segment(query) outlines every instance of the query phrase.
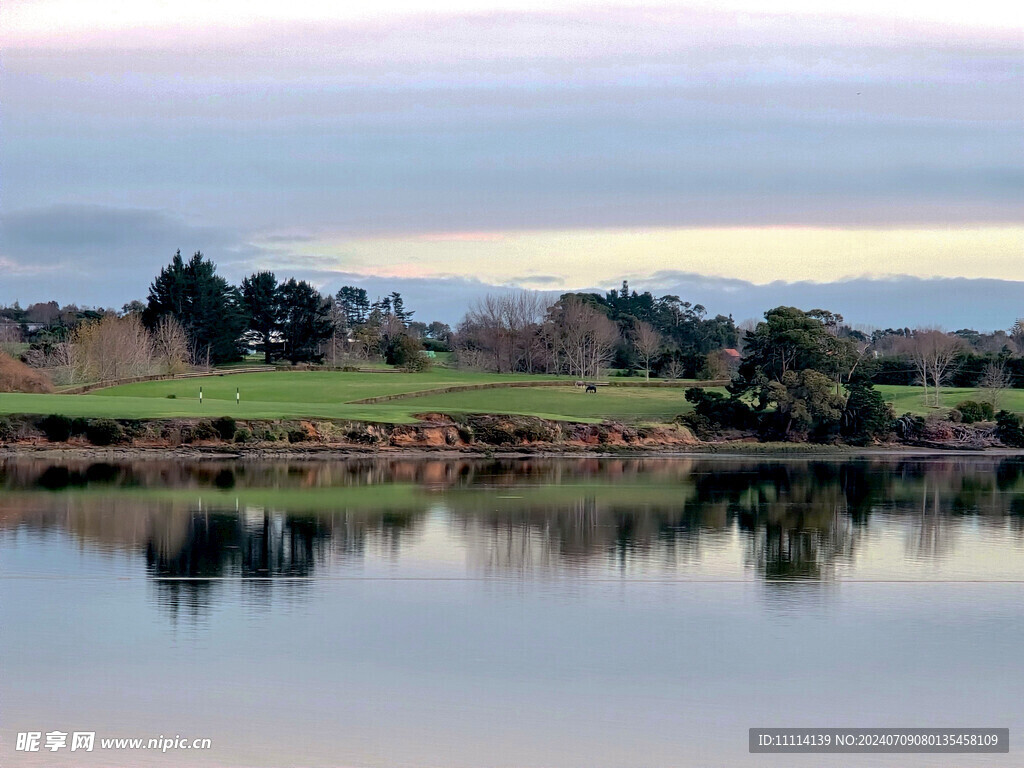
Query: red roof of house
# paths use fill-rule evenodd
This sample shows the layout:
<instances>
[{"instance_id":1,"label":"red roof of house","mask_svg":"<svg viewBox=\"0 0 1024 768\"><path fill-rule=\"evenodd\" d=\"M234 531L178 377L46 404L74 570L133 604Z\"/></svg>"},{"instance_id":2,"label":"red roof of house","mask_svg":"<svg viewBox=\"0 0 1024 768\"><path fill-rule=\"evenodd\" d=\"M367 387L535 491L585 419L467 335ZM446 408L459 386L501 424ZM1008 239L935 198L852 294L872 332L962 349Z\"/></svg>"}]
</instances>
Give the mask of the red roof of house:
<instances>
[{"instance_id":1,"label":"red roof of house","mask_svg":"<svg viewBox=\"0 0 1024 768\"><path fill-rule=\"evenodd\" d=\"M727 348L723 350L727 356L740 359L741 355L739 351L733 348Z\"/></svg>"}]
</instances>

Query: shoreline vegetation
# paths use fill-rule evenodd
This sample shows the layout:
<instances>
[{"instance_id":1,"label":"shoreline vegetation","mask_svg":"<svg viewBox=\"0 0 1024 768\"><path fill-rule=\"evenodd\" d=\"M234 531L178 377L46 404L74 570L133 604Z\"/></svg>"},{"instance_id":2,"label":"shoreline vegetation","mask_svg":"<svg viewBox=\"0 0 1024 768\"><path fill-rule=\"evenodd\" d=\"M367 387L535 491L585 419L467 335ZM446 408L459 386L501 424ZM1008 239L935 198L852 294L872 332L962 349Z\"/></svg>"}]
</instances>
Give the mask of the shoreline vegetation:
<instances>
[{"instance_id":1,"label":"shoreline vegetation","mask_svg":"<svg viewBox=\"0 0 1024 768\"><path fill-rule=\"evenodd\" d=\"M6 453L61 449L212 451L236 454L392 451L658 452L675 451L775 453L845 451L853 447L976 451L1024 446L1024 319L1005 332L943 331L934 328L858 329L830 310L777 306L743 326L677 296L634 291L627 283L606 293L565 293L557 299L523 291L486 297L470 307L455 329L440 321L422 322L397 291L372 301L366 290L350 285L327 297L311 284L260 271L231 286L200 252L186 261L179 252L151 283L147 301L127 303L121 311L41 304L0 308L0 445Z\"/></svg>"},{"instance_id":2,"label":"shoreline vegetation","mask_svg":"<svg viewBox=\"0 0 1024 768\"><path fill-rule=\"evenodd\" d=\"M993 440L969 442L953 440L887 442L864 445L759 440L753 435L741 435L731 439L701 440L685 424L626 424L606 421L586 423L507 415L421 413L414 424L309 419L236 420L228 416L214 419L75 419L54 415L43 417L25 415L0 417L0 457L113 456L131 457L316 458L417 455L579 456L776 455L941 455L962 454L1019 455L1022 451ZM991 428L981 425L979 433L990 437Z\"/></svg>"}]
</instances>

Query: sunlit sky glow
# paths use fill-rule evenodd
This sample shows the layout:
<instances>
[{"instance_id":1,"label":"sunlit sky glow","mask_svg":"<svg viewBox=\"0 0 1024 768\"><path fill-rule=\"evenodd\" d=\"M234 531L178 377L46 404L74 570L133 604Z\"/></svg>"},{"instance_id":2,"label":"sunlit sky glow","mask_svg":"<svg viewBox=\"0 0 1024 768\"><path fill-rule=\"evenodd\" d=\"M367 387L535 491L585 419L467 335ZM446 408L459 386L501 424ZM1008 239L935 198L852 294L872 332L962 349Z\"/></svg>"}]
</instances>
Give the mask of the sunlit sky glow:
<instances>
[{"instance_id":1,"label":"sunlit sky glow","mask_svg":"<svg viewBox=\"0 0 1024 768\"><path fill-rule=\"evenodd\" d=\"M1024 9L1011 3L862 2L845 8L804 0L722 3L390 1L362 9L332 2L264 2L9 0L0 5L0 86L0 301L55 299L114 304L143 295L149 278L176 248L205 251L234 279L256 267L309 277L328 289L352 274L465 280L557 290L615 285L623 277L652 288L676 272L755 283L899 275L1020 279L1024 253ZM76 274L74 283L55 281L54 274Z\"/></svg>"}]
</instances>

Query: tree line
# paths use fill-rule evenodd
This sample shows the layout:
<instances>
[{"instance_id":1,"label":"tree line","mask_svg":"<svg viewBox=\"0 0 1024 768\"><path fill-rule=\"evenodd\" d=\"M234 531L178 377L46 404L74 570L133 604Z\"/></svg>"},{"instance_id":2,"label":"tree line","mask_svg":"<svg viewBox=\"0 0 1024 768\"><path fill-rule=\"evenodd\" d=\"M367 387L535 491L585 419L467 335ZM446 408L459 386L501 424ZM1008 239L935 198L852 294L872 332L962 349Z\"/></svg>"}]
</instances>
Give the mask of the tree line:
<instances>
[{"instance_id":1,"label":"tree line","mask_svg":"<svg viewBox=\"0 0 1024 768\"><path fill-rule=\"evenodd\" d=\"M372 298L364 288L349 285L327 296L308 282L260 270L233 286L200 251L187 260L178 252L152 281L146 300L126 303L119 312L45 303L0 308L0 347L35 367L57 372L63 383L128 378L234 362L254 350L268 363L279 361L337 366L374 358L414 371L430 366L430 353L450 351L455 365L494 372L566 374L588 380L612 369L630 375L729 381L731 394L725 402L700 401L697 411L714 420L726 413L742 422L744 406L777 421L765 427L780 435L827 432L844 419L856 421L848 402L877 402L869 387L874 383L918 384L928 405L939 406L944 386L980 387L993 410L1005 388L1024 385L1024 321L987 335L968 328L949 333L934 328L857 330L830 310L777 307L766 312L763 321L738 327L731 316L709 314L705 307L674 296L635 291L627 283L604 293L564 293L556 299L536 292L518 291L485 296L470 306L454 330L443 322L420 322L398 291Z\"/></svg>"},{"instance_id":2,"label":"tree line","mask_svg":"<svg viewBox=\"0 0 1024 768\"><path fill-rule=\"evenodd\" d=\"M335 295L323 295L309 282L292 278L279 281L273 272L263 271L247 276L237 287L218 274L215 264L198 252L186 260L178 251L151 283L146 302L135 300L124 305L120 311L59 306L54 302L0 308L0 347L34 367L49 370L58 383L73 384L168 374L239 361L252 349L262 354L266 364L281 360L297 363L333 364L379 357L392 364L417 371L429 366L429 351L446 350L452 333L447 324L417 322L398 291L371 301L365 289L346 285Z\"/></svg>"},{"instance_id":3,"label":"tree line","mask_svg":"<svg viewBox=\"0 0 1024 768\"><path fill-rule=\"evenodd\" d=\"M824 441L840 437L859 444L884 439L894 431L923 432L923 420L908 413L899 420L874 386L876 377L891 358L878 355L884 339L893 336L888 354L901 362L910 375L909 383L921 385L925 405L938 409L942 405L941 394L966 351L967 343L961 335L926 327L898 333L876 335L873 339L844 325L842 316L818 309L808 311L782 306L766 311L764 320L745 333L743 358L725 394L696 388L686 391L686 398L695 408L681 419L703 436L735 430L755 431L767 439ZM996 421L1001 439L1015 441L1020 419L1010 412L999 411L1002 392L1014 383L1007 362L1012 352L1008 348L987 363L978 379L981 401L965 400L949 411L935 413L950 422Z\"/></svg>"},{"instance_id":4,"label":"tree line","mask_svg":"<svg viewBox=\"0 0 1024 768\"><path fill-rule=\"evenodd\" d=\"M185 262L179 251L153 282L142 315L144 324L151 329L165 318L172 318L182 326L190 342L192 360L205 360L211 364L236 361L250 348L262 353L266 364L282 358L293 364L335 362L343 354L380 355L390 363L415 368L427 366L423 339L446 336L446 326L437 323L427 326L413 321L414 312L406 308L402 296L397 291L371 302L365 289L345 285L335 296L325 296L309 282L292 278L280 281L273 272L261 271L244 278L239 286L233 286L217 274L215 265L198 253Z\"/></svg>"},{"instance_id":5,"label":"tree line","mask_svg":"<svg viewBox=\"0 0 1024 768\"><path fill-rule=\"evenodd\" d=\"M552 303L540 294L523 292L487 296L473 304L457 328L452 350L460 364L501 372L562 373L592 379L608 368L672 378L696 377L727 378L729 371L712 353L739 345L739 333L733 319L720 314L710 319L704 306L688 303L673 295L656 297L648 291L639 294L624 281L621 288L605 293L565 293Z\"/></svg>"}]
</instances>

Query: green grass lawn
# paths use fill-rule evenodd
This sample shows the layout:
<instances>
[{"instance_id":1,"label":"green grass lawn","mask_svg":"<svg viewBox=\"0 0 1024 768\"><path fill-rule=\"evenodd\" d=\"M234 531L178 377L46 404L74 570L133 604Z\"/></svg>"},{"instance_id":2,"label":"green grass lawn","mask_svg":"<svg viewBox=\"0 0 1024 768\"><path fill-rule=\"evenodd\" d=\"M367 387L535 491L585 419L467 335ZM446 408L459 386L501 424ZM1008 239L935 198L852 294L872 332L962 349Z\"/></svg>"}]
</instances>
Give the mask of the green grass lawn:
<instances>
[{"instance_id":1,"label":"green grass lawn","mask_svg":"<svg viewBox=\"0 0 1024 768\"><path fill-rule=\"evenodd\" d=\"M983 400L987 395L978 389L968 388L944 388L941 394L942 408L938 409L933 406L926 407L923 403L923 388L892 385L878 385L876 388L887 402L891 402L897 415L909 412L922 415L937 411L952 409L958 403L965 400ZM1010 389L1003 392L999 401L999 408L1017 412L1024 412L1024 389Z\"/></svg>"},{"instance_id":2,"label":"green grass lawn","mask_svg":"<svg viewBox=\"0 0 1024 768\"><path fill-rule=\"evenodd\" d=\"M479 373L436 368L424 373L371 373L324 371L282 371L137 383L97 390L91 393L98 397L127 398L166 398L172 394L179 400L198 400L199 387L203 387L204 403L222 402L234 407L236 387L240 391L242 402L282 403L282 416L287 415L287 408L318 404L339 404L373 397L435 389L448 386L543 379L553 380L559 377Z\"/></svg>"},{"instance_id":3,"label":"green grass lawn","mask_svg":"<svg viewBox=\"0 0 1024 768\"><path fill-rule=\"evenodd\" d=\"M352 401L384 395L416 393L450 386L498 382L551 381L558 377L476 373L438 367L423 373L372 373L309 371L263 372L132 384L113 387L82 395L0 394L0 414L61 414L86 417L136 418L213 417L229 415L242 419L315 418L404 423L414 421L414 414L426 412L519 414L564 420L646 422L668 421L690 408L679 388L600 387L597 394L588 394L574 387L520 387L422 395L380 404L359 405ZM919 387L879 386L879 390L899 415L908 411L923 414L936 409L924 408ZM946 389L942 395L945 409L965 399L979 399L982 395L974 389ZM1009 390L1003 394L1002 407L1024 413L1024 390ZM198 399L199 388L203 387L204 401L200 407ZM236 386L241 394L241 404L235 405Z\"/></svg>"},{"instance_id":4,"label":"green grass lawn","mask_svg":"<svg viewBox=\"0 0 1024 768\"><path fill-rule=\"evenodd\" d=\"M581 389L573 387L496 389L428 395L402 401L420 412L429 411L448 413L493 413L531 415L560 420L611 420L629 422L666 422L683 412L690 410L692 406L684 400L684 388L599 387L597 394L587 394Z\"/></svg>"},{"instance_id":5,"label":"green grass lawn","mask_svg":"<svg viewBox=\"0 0 1024 768\"><path fill-rule=\"evenodd\" d=\"M133 419L184 418L193 417L214 418L227 415L239 419L269 419L292 418L346 419L376 422L405 423L415 421L410 408L402 403L364 406L335 403L272 402L247 400L236 406L233 401L206 399L201 407L196 399L166 399L142 396L132 397L101 396L96 394L76 395L41 395L0 393L0 414L61 414L73 417Z\"/></svg>"},{"instance_id":6,"label":"green grass lawn","mask_svg":"<svg viewBox=\"0 0 1024 768\"><path fill-rule=\"evenodd\" d=\"M488 374L439 368L424 373L365 373L310 371L253 373L130 384L79 395L0 394L0 414L27 413L42 414L59 413L70 416L125 418L215 417L228 414L238 418L331 418L400 423L415 421L414 414L430 411L451 412L486 412L543 416L552 419L595 421L610 419L629 421L666 421L688 408L681 388L647 389L628 387L601 387L595 395L573 387L505 388L442 394L431 394L378 404L361 405L351 402L381 395L412 393L452 386L504 382L567 380L563 377ZM241 394L241 404L235 405L236 386ZM198 402L199 387L203 387L203 405Z\"/></svg>"}]
</instances>

